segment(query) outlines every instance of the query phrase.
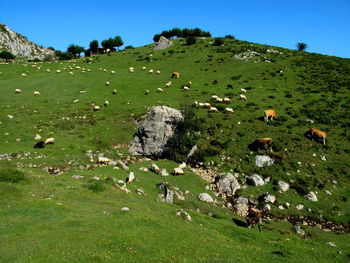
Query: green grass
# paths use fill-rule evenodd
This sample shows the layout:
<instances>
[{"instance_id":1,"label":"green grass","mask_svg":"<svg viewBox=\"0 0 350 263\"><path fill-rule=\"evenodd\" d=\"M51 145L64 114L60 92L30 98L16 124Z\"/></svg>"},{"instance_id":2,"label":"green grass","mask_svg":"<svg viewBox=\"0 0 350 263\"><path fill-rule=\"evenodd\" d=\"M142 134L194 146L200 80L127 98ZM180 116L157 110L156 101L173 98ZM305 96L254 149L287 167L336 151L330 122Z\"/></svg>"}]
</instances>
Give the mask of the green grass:
<instances>
[{"instance_id":1,"label":"green grass","mask_svg":"<svg viewBox=\"0 0 350 263\"><path fill-rule=\"evenodd\" d=\"M205 109L194 109L196 115L201 121L197 144L206 155L204 165L214 160L219 171L237 172L241 180L253 173L271 177L271 182L261 187L248 187L240 191L240 195L257 197L267 191L277 196L277 204L271 211L276 215L296 214L317 218L322 217L339 224L350 224L349 141L350 61L345 59L258 45L236 40L226 40L224 47L214 47L209 42L213 39L199 39L194 46L185 46L183 39L176 39L173 47L167 50L154 52L147 46L95 57L90 64L83 59L72 62L33 63L0 65L0 135L1 154L10 154L11 160L0 160L0 262L266 262L346 262L349 257L349 234L327 233L318 229L306 227L309 237L304 240L294 234L288 222L265 222L263 232L238 226L231 219L245 221L224 207L200 203L196 197L202 192L212 193L204 188L209 184L187 169L185 176L162 177L151 172L142 172L137 169L142 166L150 168L152 161L143 161L130 165L138 180L128 186L132 193L123 192L104 179L110 177L125 180L129 173L106 166L83 171L80 167L93 164L85 153L90 150L95 154L101 153L114 160L128 157L128 144L135 130L135 121L146 113L150 106L167 105L177 108L186 101L210 102L219 107L233 107L235 114L210 113ZM259 168L254 165L255 155L246 146L259 137L272 137L274 142L274 155L280 161L272 167ZM157 201L158 190L156 184L167 182L183 191L189 191L185 201L176 200L172 205ZM281 180L292 183L304 181L300 186L303 191L318 191L319 203L310 202L293 188L282 194L277 193L276 181ZM254 49L271 62L242 61L233 58L236 53ZM328 132L326 145L307 139L304 134L312 126ZM44 138L55 137L55 144L42 149L33 149L36 133ZM273 108L280 114L274 122L264 123L261 119L264 109ZM209 100L213 94L223 97L231 97L232 103L225 105L216 104ZM175 211L181 207L190 213L193 221L187 222L175 216ZM42 170L48 167L61 167L65 172L57 177ZM157 160L157 165L170 171L178 164L165 160ZM171 80L173 85L160 94L155 91ZM239 100L240 88L247 89L247 101ZM300 202L312 211L298 211L294 208ZM194 83L188 92L180 88L190 80ZM291 204L291 209L279 210L277 206L286 202ZM101 111L93 113L91 103L101 105ZM180 72L180 79L170 79L172 71ZM278 54L267 52L268 47L283 52ZM136 195L137 188L143 188L145 196ZM161 74L148 74L149 69L160 70ZM92 70L84 74L74 66ZM102 179L96 183L90 179L97 175ZM329 241L336 243L335 249L325 244ZM21 88L22 94L13 94L16 88ZM83 179L73 179L72 175L83 175ZM135 73L127 72L130 66L135 67ZM42 94L38 98L32 94L36 90ZM109 100L109 107L103 107L104 100ZM332 196L325 194L325 189L332 190ZM227 89L227 84L233 84L233 90ZM126 205L131 211L120 211ZM114 89L118 90L117 95L111 95ZM111 86L104 86L107 80ZM151 94L144 94L148 88Z\"/></svg>"}]
</instances>

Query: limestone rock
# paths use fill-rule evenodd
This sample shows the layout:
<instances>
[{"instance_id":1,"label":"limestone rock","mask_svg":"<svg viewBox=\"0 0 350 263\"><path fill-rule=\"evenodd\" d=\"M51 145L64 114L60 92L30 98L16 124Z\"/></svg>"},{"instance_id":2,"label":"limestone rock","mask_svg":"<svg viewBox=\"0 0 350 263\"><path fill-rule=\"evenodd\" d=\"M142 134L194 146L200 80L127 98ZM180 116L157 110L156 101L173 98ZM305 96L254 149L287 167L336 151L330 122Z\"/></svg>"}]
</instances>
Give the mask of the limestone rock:
<instances>
[{"instance_id":1,"label":"limestone rock","mask_svg":"<svg viewBox=\"0 0 350 263\"><path fill-rule=\"evenodd\" d=\"M309 200L315 202L319 201L318 200L316 194L312 191L310 192L306 195L304 196Z\"/></svg>"},{"instance_id":2,"label":"limestone rock","mask_svg":"<svg viewBox=\"0 0 350 263\"><path fill-rule=\"evenodd\" d=\"M286 191L290 188L290 185L287 183L282 181L278 181L278 183L277 183L280 189L281 194L282 193Z\"/></svg>"},{"instance_id":3,"label":"limestone rock","mask_svg":"<svg viewBox=\"0 0 350 263\"><path fill-rule=\"evenodd\" d=\"M217 185L218 191L222 194L231 195L233 196L238 189L241 189L241 187L239 183L235 177L230 173L223 173L221 174L215 178L215 184Z\"/></svg>"},{"instance_id":4,"label":"limestone rock","mask_svg":"<svg viewBox=\"0 0 350 263\"><path fill-rule=\"evenodd\" d=\"M236 213L241 216L244 217L248 215L249 207L249 202L248 198L240 197L239 197L234 200L234 204L233 208Z\"/></svg>"},{"instance_id":5,"label":"limestone rock","mask_svg":"<svg viewBox=\"0 0 350 263\"><path fill-rule=\"evenodd\" d=\"M214 201L213 199L209 194L205 193L201 193L198 195L198 199L201 201L209 203L213 203Z\"/></svg>"},{"instance_id":6,"label":"limestone rock","mask_svg":"<svg viewBox=\"0 0 350 263\"><path fill-rule=\"evenodd\" d=\"M302 236L300 237L305 237L305 232L301 227L300 225L295 225L294 224L293 229L297 235Z\"/></svg>"},{"instance_id":7,"label":"limestone rock","mask_svg":"<svg viewBox=\"0 0 350 263\"><path fill-rule=\"evenodd\" d=\"M166 145L169 139L173 136L176 126L183 118L182 113L178 110L165 106L157 106L152 108L147 114L144 120L137 122L137 129L129 151L131 154L148 156L151 157L161 157L166 150Z\"/></svg>"},{"instance_id":8,"label":"limestone rock","mask_svg":"<svg viewBox=\"0 0 350 263\"><path fill-rule=\"evenodd\" d=\"M176 215L179 216L188 221L191 221L192 220L190 215L185 211L182 209L178 210L177 209Z\"/></svg>"},{"instance_id":9,"label":"limestone rock","mask_svg":"<svg viewBox=\"0 0 350 263\"><path fill-rule=\"evenodd\" d=\"M274 160L268 156L266 155L256 155L255 160L256 166L261 167L269 166L273 164L274 162Z\"/></svg>"},{"instance_id":10,"label":"limestone rock","mask_svg":"<svg viewBox=\"0 0 350 263\"><path fill-rule=\"evenodd\" d=\"M275 196L268 193L266 193L264 194L259 197L259 201L261 202L270 203L275 203L276 199L276 197Z\"/></svg>"},{"instance_id":11,"label":"limestone rock","mask_svg":"<svg viewBox=\"0 0 350 263\"><path fill-rule=\"evenodd\" d=\"M252 175L247 177L247 184L254 186L263 186L265 183L263 179L261 178L262 177L256 174L254 174Z\"/></svg>"},{"instance_id":12,"label":"limestone rock","mask_svg":"<svg viewBox=\"0 0 350 263\"><path fill-rule=\"evenodd\" d=\"M163 50L168 48L172 46L173 46L173 42L169 40L163 36L161 36L158 41L153 47L153 49L154 51L159 50Z\"/></svg>"}]
</instances>

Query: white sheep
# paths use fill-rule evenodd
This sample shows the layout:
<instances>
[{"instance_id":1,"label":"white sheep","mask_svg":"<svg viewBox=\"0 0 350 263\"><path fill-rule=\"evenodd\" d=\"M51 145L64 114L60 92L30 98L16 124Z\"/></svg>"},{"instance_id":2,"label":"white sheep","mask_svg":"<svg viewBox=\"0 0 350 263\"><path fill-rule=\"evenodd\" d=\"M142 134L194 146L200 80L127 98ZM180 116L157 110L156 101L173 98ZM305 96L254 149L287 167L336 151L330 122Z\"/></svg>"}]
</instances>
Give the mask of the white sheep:
<instances>
[{"instance_id":1,"label":"white sheep","mask_svg":"<svg viewBox=\"0 0 350 263\"><path fill-rule=\"evenodd\" d=\"M222 103L223 101L223 99L218 97L217 99L216 97L216 102L218 103Z\"/></svg>"},{"instance_id":2,"label":"white sheep","mask_svg":"<svg viewBox=\"0 0 350 263\"><path fill-rule=\"evenodd\" d=\"M245 95L241 94L240 95L240 99L242 100L246 100L247 99Z\"/></svg>"},{"instance_id":3,"label":"white sheep","mask_svg":"<svg viewBox=\"0 0 350 263\"><path fill-rule=\"evenodd\" d=\"M161 88L157 88L157 92L163 92L165 91Z\"/></svg>"},{"instance_id":4,"label":"white sheep","mask_svg":"<svg viewBox=\"0 0 350 263\"><path fill-rule=\"evenodd\" d=\"M142 70L146 70L147 69L144 65L142 68Z\"/></svg>"},{"instance_id":5,"label":"white sheep","mask_svg":"<svg viewBox=\"0 0 350 263\"><path fill-rule=\"evenodd\" d=\"M184 175L184 172L181 168L177 167L178 168L174 168L174 175Z\"/></svg>"},{"instance_id":6,"label":"white sheep","mask_svg":"<svg viewBox=\"0 0 350 263\"><path fill-rule=\"evenodd\" d=\"M116 73L113 69L111 72L111 74L115 74Z\"/></svg>"},{"instance_id":7,"label":"white sheep","mask_svg":"<svg viewBox=\"0 0 350 263\"><path fill-rule=\"evenodd\" d=\"M226 113L234 113L233 109L231 108L225 108Z\"/></svg>"},{"instance_id":8,"label":"white sheep","mask_svg":"<svg viewBox=\"0 0 350 263\"><path fill-rule=\"evenodd\" d=\"M70 71L69 73L70 75L74 75L74 73Z\"/></svg>"},{"instance_id":9,"label":"white sheep","mask_svg":"<svg viewBox=\"0 0 350 263\"><path fill-rule=\"evenodd\" d=\"M208 109L212 112L219 112L219 110L215 107L211 107Z\"/></svg>"},{"instance_id":10,"label":"white sheep","mask_svg":"<svg viewBox=\"0 0 350 263\"><path fill-rule=\"evenodd\" d=\"M129 67L128 71L132 73L134 72L134 67Z\"/></svg>"},{"instance_id":11,"label":"white sheep","mask_svg":"<svg viewBox=\"0 0 350 263\"><path fill-rule=\"evenodd\" d=\"M50 73L50 69L47 69L46 72Z\"/></svg>"},{"instance_id":12,"label":"white sheep","mask_svg":"<svg viewBox=\"0 0 350 263\"><path fill-rule=\"evenodd\" d=\"M155 72L158 74L160 74L160 71L158 70Z\"/></svg>"},{"instance_id":13,"label":"white sheep","mask_svg":"<svg viewBox=\"0 0 350 263\"><path fill-rule=\"evenodd\" d=\"M109 106L109 101L107 99L104 104L104 106L107 106L105 107Z\"/></svg>"},{"instance_id":14,"label":"white sheep","mask_svg":"<svg viewBox=\"0 0 350 263\"><path fill-rule=\"evenodd\" d=\"M170 81L164 84L166 85L163 85L167 88L171 86L172 82Z\"/></svg>"},{"instance_id":15,"label":"white sheep","mask_svg":"<svg viewBox=\"0 0 350 263\"><path fill-rule=\"evenodd\" d=\"M93 111L100 111L100 107L96 105L93 107Z\"/></svg>"},{"instance_id":16,"label":"white sheep","mask_svg":"<svg viewBox=\"0 0 350 263\"><path fill-rule=\"evenodd\" d=\"M60 73L61 72L58 68L56 71L56 73Z\"/></svg>"},{"instance_id":17,"label":"white sheep","mask_svg":"<svg viewBox=\"0 0 350 263\"><path fill-rule=\"evenodd\" d=\"M211 104L209 103L204 103L204 107L207 108L211 108Z\"/></svg>"},{"instance_id":18,"label":"white sheep","mask_svg":"<svg viewBox=\"0 0 350 263\"><path fill-rule=\"evenodd\" d=\"M151 69L147 72L152 73L155 71L152 69Z\"/></svg>"},{"instance_id":19,"label":"white sheep","mask_svg":"<svg viewBox=\"0 0 350 263\"><path fill-rule=\"evenodd\" d=\"M205 107L205 103L200 103L202 102L198 103L198 106L204 108Z\"/></svg>"},{"instance_id":20,"label":"white sheep","mask_svg":"<svg viewBox=\"0 0 350 263\"><path fill-rule=\"evenodd\" d=\"M26 77L28 75L26 73L22 73L21 75L22 77Z\"/></svg>"},{"instance_id":21,"label":"white sheep","mask_svg":"<svg viewBox=\"0 0 350 263\"><path fill-rule=\"evenodd\" d=\"M231 103L231 99L226 97L223 99L224 104L225 103Z\"/></svg>"},{"instance_id":22,"label":"white sheep","mask_svg":"<svg viewBox=\"0 0 350 263\"><path fill-rule=\"evenodd\" d=\"M183 89L186 90L190 90L190 88L186 86L183 86Z\"/></svg>"},{"instance_id":23,"label":"white sheep","mask_svg":"<svg viewBox=\"0 0 350 263\"><path fill-rule=\"evenodd\" d=\"M34 96L40 96L41 95L39 91L34 91L33 95L34 93Z\"/></svg>"},{"instance_id":24,"label":"white sheep","mask_svg":"<svg viewBox=\"0 0 350 263\"><path fill-rule=\"evenodd\" d=\"M148 95L150 92L148 88L145 92L145 95Z\"/></svg>"},{"instance_id":25,"label":"white sheep","mask_svg":"<svg viewBox=\"0 0 350 263\"><path fill-rule=\"evenodd\" d=\"M212 95L211 98L215 100L218 98L220 98L216 95Z\"/></svg>"},{"instance_id":26,"label":"white sheep","mask_svg":"<svg viewBox=\"0 0 350 263\"><path fill-rule=\"evenodd\" d=\"M241 92L246 93L247 93L247 90L243 88L241 88Z\"/></svg>"},{"instance_id":27,"label":"white sheep","mask_svg":"<svg viewBox=\"0 0 350 263\"><path fill-rule=\"evenodd\" d=\"M177 167L182 169L186 168L186 163L184 162L182 163Z\"/></svg>"},{"instance_id":28,"label":"white sheep","mask_svg":"<svg viewBox=\"0 0 350 263\"><path fill-rule=\"evenodd\" d=\"M113 90L112 93L113 95L117 94L117 90Z\"/></svg>"},{"instance_id":29,"label":"white sheep","mask_svg":"<svg viewBox=\"0 0 350 263\"><path fill-rule=\"evenodd\" d=\"M22 92L22 90L20 89L15 89L14 93L17 94L23 93Z\"/></svg>"},{"instance_id":30,"label":"white sheep","mask_svg":"<svg viewBox=\"0 0 350 263\"><path fill-rule=\"evenodd\" d=\"M106 81L105 85L108 86L110 86L110 82L108 81Z\"/></svg>"},{"instance_id":31,"label":"white sheep","mask_svg":"<svg viewBox=\"0 0 350 263\"><path fill-rule=\"evenodd\" d=\"M55 140L55 138L51 137L49 139L48 137L45 141L46 146L48 144L54 144Z\"/></svg>"}]
</instances>

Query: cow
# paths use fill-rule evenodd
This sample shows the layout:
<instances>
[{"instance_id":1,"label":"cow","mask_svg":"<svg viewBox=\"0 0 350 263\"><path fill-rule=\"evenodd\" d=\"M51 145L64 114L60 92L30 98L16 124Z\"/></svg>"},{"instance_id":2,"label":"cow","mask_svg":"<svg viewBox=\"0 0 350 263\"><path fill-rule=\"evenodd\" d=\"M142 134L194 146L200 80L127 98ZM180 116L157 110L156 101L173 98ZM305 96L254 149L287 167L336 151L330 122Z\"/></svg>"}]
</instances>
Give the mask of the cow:
<instances>
[{"instance_id":1,"label":"cow","mask_svg":"<svg viewBox=\"0 0 350 263\"><path fill-rule=\"evenodd\" d=\"M174 78L179 78L180 74L179 72L173 72L171 77Z\"/></svg>"},{"instance_id":2,"label":"cow","mask_svg":"<svg viewBox=\"0 0 350 263\"><path fill-rule=\"evenodd\" d=\"M327 133L318 129L314 128L309 128L311 129L306 132L306 133L310 135L311 137L311 139L322 139L324 145L325 143L326 145L326 141Z\"/></svg>"},{"instance_id":3,"label":"cow","mask_svg":"<svg viewBox=\"0 0 350 263\"><path fill-rule=\"evenodd\" d=\"M272 138L257 138L254 142L249 145L248 148L253 151L259 151L261 149L267 149L271 147L272 145Z\"/></svg>"},{"instance_id":4,"label":"cow","mask_svg":"<svg viewBox=\"0 0 350 263\"><path fill-rule=\"evenodd\" d=\"M278 114L277 113L274 109L267 109L269 110L265 110L264 113L264 120L266 123L269 119L269 116L272 121L275 116L276 118Z\"/></svg>"}]
</instances>

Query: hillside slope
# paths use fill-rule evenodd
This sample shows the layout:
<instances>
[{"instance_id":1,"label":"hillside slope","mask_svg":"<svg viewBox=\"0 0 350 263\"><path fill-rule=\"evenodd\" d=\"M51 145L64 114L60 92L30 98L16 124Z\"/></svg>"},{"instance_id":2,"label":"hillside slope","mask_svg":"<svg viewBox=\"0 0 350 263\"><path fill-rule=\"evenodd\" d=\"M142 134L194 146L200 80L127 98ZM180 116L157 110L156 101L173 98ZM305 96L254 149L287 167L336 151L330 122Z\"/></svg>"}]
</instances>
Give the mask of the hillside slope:
<instances>
[{"instance_id":1,"label":"hillside slope","mask_svg":"<svg viewBox=\"0 0 350 263\"><path fill-rule=\"evenodd\" d=\"M13 31L7 26L3 24L0 24L0 50L6 50L10 52L14 55L19 57L23 57L34 58L42 59L49 55L54 56L54 51L48 49L37 45L30 41L25 37L20 34Z\"/></svg>"},{"instance_id":2,"label":"hillside slope","mask_svg":"<svg viewBox=\"0 0 350 263\"><path fill-rule=\"evenodd\" d=\"M152 45L73 61L0 65L1 108L0 145L0 235L4 245L0 246L0 262L145 262L282 262L346 262L349 258L350 184L349 140L350 60L271 47L235 40L226 40L224 47L212 46L213 39L197 39L197 45L186 46L183 39L174 39L174 46L167 50L152 52ZM210 190L211 184L200 177L195 170L186 168L184 176L161 176L150 171L139 171L140 167L150 168L153 163L170 171L179 164L172 161L129 157L128 147L135 131L135 122L154 105L167 105L178 109L195 101L212 103L220 112L210 112L205 108L191 107L200 123L192 141L199 147L198 160L203 171L235 173L243 188L237 194L257 200L263 193L269 192L277 197L268 214L271 220L265 220L261 230L243 227L245 220L226 207L224 200ZM165 181L183 193L185 200L175 198L174 205L157 201L161 191L157 186ZM273 149L252 151L246 147L258 137L273 137ZM130 172L110 165L101 167L97 165L98 156L104 156L116 161L123 160L129 163ZM303 134L312 126L328 133L326 145L309 138ZM54 137L56 143L43 149L34 149L36 133L43 138ZM255 155L268 155L276 160L274 165L260 168L255 165ZM257 173L267 181L264 186L250 186L245 183L245 176ZM125 180L132 170L137 180L126 187L132 192L126 193L117 186L115 180ZM293 221L285 218L296 218L306 232L306 239L301 238L292 231ZM264 122L262 118L264 109L274 108L280 114L274 121ZM200 202L196 196L204 191L216 199L216 205ZM192 217L191 223L175 216L177 209L185 209ZM231 103L221 104L212 100L211 95L231 98ZM291 188L283 193L279 192L277 181L289 182ZM312 191L316 192L318 202L309 201L304 195ZM246 90L247 100L240 100L241 88ZM180 72L180 79L170 79L173 71ZM234 109L234 114L225 114L225 106ZM181 89L189 81L193 82L189 90ZM101 111L92 111L94 104L101 106ZM173 81L169 88L163 87L167 81ZM295 209L298 204L304 205L304 210ZM128 72L129 67L135 67L135 73ZM34 96L33 91L39 91L42 96ZM21 89L23 93L15 94L14 89ZM110 102L108 107L103 106L106 99ZM157 92L157 88L163 88L165 92ZM334 228L324 226L330 222ZM127 206L130 211L120 211Z\"/></svg>"}]
</instances>

